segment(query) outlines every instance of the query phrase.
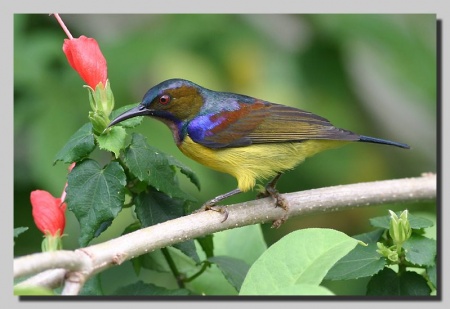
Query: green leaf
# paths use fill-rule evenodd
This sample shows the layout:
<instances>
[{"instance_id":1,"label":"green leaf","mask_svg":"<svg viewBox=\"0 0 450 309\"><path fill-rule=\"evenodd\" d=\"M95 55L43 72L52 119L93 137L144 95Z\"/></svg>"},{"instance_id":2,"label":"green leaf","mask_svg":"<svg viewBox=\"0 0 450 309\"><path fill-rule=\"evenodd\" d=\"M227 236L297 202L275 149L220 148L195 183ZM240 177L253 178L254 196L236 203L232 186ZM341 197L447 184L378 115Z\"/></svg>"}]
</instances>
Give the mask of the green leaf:
<instances>
[{"instance_id":1,"label":"green leaf","mask_svg":"<svg viewBox=\"0 0 450 309\"><path fill-rule=\"evenodd\" d=\"M66 200L68 207L75 215L80 224L81 232L79 238L80 246L85 246L95 237L107 227L118 214L122 208L125 197L126 176L120 164L116 162L111 162L102 169L95 160L87 159L77 164L69 175Z\"/></svg>"},{"instance_id":2,"label":"green leaf","mask_svg":"<svg viewBox=\"0 0 450 309\"><path fill-rule=\"evenodd\" d=\"M436 248L436 241L425 237L420 235L412 235L408 240L404 242L402 246L406 252L405 257L407 261L416 265L425 266L430 266L435 264Z\"/></svg>"},{"instance_id":3,"label":"green leaf","mask_svg":"<svg viewBox=\"0 0 450 309\"><path fill-rule=\"evenodd\" d=\"M189 290L185 289L174 289L172 290L157 286L153 284L149 283L144 283L142 280L137 282L120 288L113 292L113 295L117 295L124 296L132 295L137 296L137 295L146 296L185 296L191 294Z\"/></svg>"},{"instance_id":4,"label":"green leaf","mask_svg":"<svg viewBox=\"0 0 450 309\"><path fill-rule=\"evenodd\" d=\"M429 280L433 285L436 289L437 285L437 268L435 263L433 266L427 267L426 272Z\"/></svg>"},{"instance_id":5,"label":"green leaf","mask_svg":"<svg viewBox=\"0 0 450 309\"><path fill-rule=\"evenodd\" d=\"M409 213L408 215L408 219L410 223L411 228L414 229L419 229L432 227L434 224L434 222L433 221L426 218L416 216Z\"/></svg>"},{"instance_id":6,"label":"green leaf","mask_svg":"<svg viewBox=\"0 0 450 309\"><path fill-rule=\"evenodd\" d=\"M14 295L19 296L51 296L56 294L50 289L38 286L27 286L25 287L14 287L13 291Z\"/></svg>"},{"instance_id":7,"label":"green leaf","mask_svg":"<svg viewBox=\"0 0 450 309\"><path fill-rule=\"evenodd\" d=\"M147 269L153 270L158 272L167 273L171 272L168 262L161 250L157 250L147 253L136 258L138 259L141 267ZM180 250L176 248L172 247L167 247L167 250L176 266L178 270L182 273L195 272L200 268L195 261Z\"/></svg>"},{"instance_id":8,"label":"green leaf","mask_svg":"<svg viewBox=\"0 0 450 309\"><path fill-rule=\"evenodd\" d=\"M100 149L108 151L113 152L116 158L118 158L120 154L120 151L126 147L126 137L127 135L125 129L119 126L113 127L108 130L108 133L96 136L95 136L98 143Z\"/></svg>"},{"instance_id":9,"label":"green leaf","mask_svg":"<svg viewBox=\"0 0 450 309\"><path fill-rule=\"evenodd\" d=\"M214 235L213 234L209 234L211 235L208 235L196 238L196 239L201 247L207 258L214 256L214 244L213 239Z\"/></svg>"},{"instance_id":10,"label":"green leaf","mask_svg":"<svg viewBox=\"0 0 450 309\"><path fill-rule=\"evenodd\" d=\"M138 230L142 227L140 222L139 221L135 221L127 226L122 233L122 235L124 235Z\"/></svg>"},{"instance_id":11,"label":"green leaf","mask_svg":"<svg viewBox=\"0 0 450 309\"><path fill-rule=\"evenodd\" d=\"M298 284L302 284L319 285L328 271L338 260L349 252L357 245L358 241L338 231L327 229L320 229L312 228L293 232L285 236L266 250L251 267L243 283L240 291L240 295L275 295L280 290Z\"/></svg>"},{"instance_id":12,"label":"green leaf","mask_svg":"<svg viewBox=\"0 0 450 309\"><path fill-rule=\"evenodd\" d=\"M339 280L358 279L358 278L371 276L383 269L386 264L386 260L380 254L376 252L377 248L376 243L371 243L366 246L358 245L351 251L334 265L326 275L325 279L330 280Z\"/></svg>"},{"instance_id":13,"label":"green leaf","mask_svg":"<svg viewBox=\"0 0 450 309\"><path fill-rule=\"evenodd\" d=\"M182 252L187 256L193 259L196 263L200 263L200 259L197 253L194 240L188 240L183 242L172 245L174 247L178 249Z\"/></svg>"},{"instance_id":14,"label":"green leaf","mask_svg":"<svg viewBox=\"0 0 450 309\"><path fill-rule=\"evenodd\" d=\"M181 173L188 177L190 180L197 188L199 190L201 189L199 180L195 173L187 166L178 160L174 157L170 155L167 155L167 158L170 165L179 168Z\"/></svg>"},{"instance_id":15,"label":"green leaf","mask_svg":"<svg viewBox=\"0 0 450 309\"><path fill-rule=\"evenodd\" d=\"M371 243L375 243L379 241L381 237L385 230L383 229L376 229L376 230L369 232L361 234L355 235L352 237L354 238L368 244Z\"/></svg>"},{"instance_id":16,"label":"green leaf","mask_svg":"<svg viewBox=\"0 0 450 309\"><path fill-rule=\"evenodd\" d=\"M168 159L169 156L148 144L145 137L133 132L131 144L126 148L124 160L130 171L134 175L141 181L145 181L156 189L165 193L171 197L176 197L189 200L193 200L193 198L181 190L177 180L175 167L179 167L170 163L173 159Z\"/></svg>"},{"instance_id":17,"label":"green leaf","mask_svg":"<svg viewBox=\"0 0 450 309\"><path fill-rule=\"evenodd\" d=\"M207 296L211 295L215 295L230 296L238 295L237 291L225 277L221 270L215 264L211 264L200 276L191 281L186 284L187 288L199 294ZM188 274L192 276L196 273L189 270ZM197 272L200 269L195 269Z\"/></svg>"},{"instance_id":18,"label":"green leaf","mask_svg":"<svg viewBox=\"0 0 450 309\"><path fill-rule=\"evenodd\" d=\"M431 290L426 281L423 277L415 272L408 271L398 274L389 268L385 268L380 272L372 277L367 286L367 295L370 296L429 296L431 291Z\"/></svg>"},{"instance_id":19,"label":"green leaf","mask_svg":"<svg viewBox=\"0 0 450 309\"><path fill-rule=\"evenodd\" d=\"M185 202L184 200L177 198L173 198L162 192L157 191L150 187L147 191L139 193L134 200L136 214L143 227L147 227L173 219L180 217L184 215L184 210L183 206Z\"/></svg>"},{"instance_id":20,"label":"green leaf","mask_svg":"<svg viewBox=\"0 0 450 309\"><path fill-rule=\"evenodd\" d=\"M92 132L92 123L85 123L76 133L71 136L66 144L56 155L53 164L56 164L57 161L62 161L65 163L70 163L77 162L83 159L88 157L91 152L95 149L95 144L94 135Z\"/></svg>"},{"instance_id":21,"label":"green leaf","mask_svg":"<svg viewBox=\"0 0 450 309\"><path fill-rule=\"evenodd\" d=\"M226 256L216 256L208 258L209 262L216 264L225 277L238 292L240 290L245 277L249 269L249 265L242 260Z\"/></svg>"},{"instance_id":22,"label":"green leaf","mask_svg":"<svg viewBox=\"0 0 450 309\"><path fill-rule=\"evenodd\" d=\"M134 201L136 208L135 207L136 214L143 227L147 227L173 219L180 217L184 215L184 200L170 197L163 192L159 192L151 188L147 192L143 192L137 195ZM200 263L200 260L197 254L193 240L189 240L184 242L173 245L195 261Z\"/></svg>"},{"instance_id":23,"label":"green leaf","mask_svg":"<svg viewBox=\"0 0 450 309\"><path fill-rule=\"evenodd\" d=\"M19 235L28 230L28 227L17 227L19 228L14 228L14 238L17 238Z\"/></svg>"},{"instance_id":24,"label":"green leaf","mask_svg":"<svg viewBox=\"0 0 450 309\"><path fill-rule=\"evenodd\" d=\"M170 269L168 265L167 261L161 251L162 250L155 250L155 251L144 254L132 259L133 266L136 274L140 274L136 270L140 271L141 268L152 270L160 272L170 273Z\"/></svg>"},{"instance_id":25,"label":"green leaf","mask_svg":"<svg viewBox=\"0 0 450 309\"><path fill-rule=\"evenodd\" d=\"M282 287L273 294L274 295L282 296L293 295L312 296L310 295L317 296L325 296L329 295L330 296L335 294L328 289L322 286L309 284L296 284L291 286L286 287Z\"/></svg>"},{"instance_id":26,"label":"green leaf","mask_svg":"<svg viewBox=\"0 0 450 309\"><path fill-rule=\"evenodd\" d=\"M256 224L256 225L245 226L215 233L214 236L215 254L218 255L234 257L244 261L249 265L252 265L267 249L267 245L264 239L264 236L260 225Z\"/></svg>"},{"instance_id":27,"label":"green leaf","mask_svg":"<svg viewBox=\"0 0 450 309\"><path fill-rule=\"evenodd\" d=\"M420 229L430 227L434 225L433 221L430 220L425 218L415 216L410 213L408 213L408 220L412 229ZM382 216L369 219L370 222L372 226L387 229L389 229L390 223L390 215L385 215L387 216ZM402 212L400 211L395 213L399 216Z\"/></svg>"},{"instance_id":28,"label":"green leaf","mask_svg":"<svg viewBox=\"0 0 450 309\"><path fill-rule=\"evenodd\" d=\"M238 259L243 261L248 265L252 265L261 255L267 248L260 225L250 225L214 233L213 237L214 253L217 256L226 256ZM205 295L236 295L237 293L235 289L231 284L224 276L221 270L214 264L200 276L191 282L189 282L189 288ZM203 257L203 252L198 248L199 255L207 260L208 256ZM211 257L213 253L210 251ZM198 246L201 246L200 241Z\"/></svg>"},{"instance_id":29,"label":"green leaf","mask_svg":"<svg viewBox=\"0 0 450 309\"><path fill-rule=\"evenodd\" d=\"M80 295L85 295L94 296L104 295L101 285L100 275L98 274L97 274L87 280L83 286L79 294Z\"/></svg>"},{"instance_id":30,"label":"green leaf","mask_svg":"<svg viewBox=\"0 0 450 309\"><path fill-rule=\"evenodd\" d=\"M132 128L138 126L142 121L144 117L145 116L138 116L136 117L130 118L121 122L116 125L119 125L125 128ZM135 107L139 103L135 103L133 104L127 105L117 109L113 111L112 112L109 118L114 119L121 114Z\"/></svg>"}]
</instances>

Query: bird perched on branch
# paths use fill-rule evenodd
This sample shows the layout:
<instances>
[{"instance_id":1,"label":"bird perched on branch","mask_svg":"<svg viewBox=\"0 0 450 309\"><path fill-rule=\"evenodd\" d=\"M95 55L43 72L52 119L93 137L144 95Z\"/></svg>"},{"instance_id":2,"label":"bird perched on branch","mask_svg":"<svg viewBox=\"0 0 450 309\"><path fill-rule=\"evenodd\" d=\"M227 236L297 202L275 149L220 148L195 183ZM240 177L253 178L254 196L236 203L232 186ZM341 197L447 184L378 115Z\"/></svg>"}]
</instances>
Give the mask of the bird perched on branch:
<instances>
[{"instance_id":1,"label":"bird perched on branch","mask_svg":"<svg viewBox=\"0 0 450 309\"><path fill-rule=\"evenodd\" d=\"M238 185L236 189L216 197L203 205L201 209L208 210L222 200L238 193L247 191L253 188L257 179L273 178L266 187L266 194L275 198L277 206L287 209L288 205L275 188L276 183L282 173L293 168L307 158L325 150L341 146L350 142L365 142L389 145L409 149L408 145L387 140L360 135L334 126L325 118L306 111L234 93L213 91L202 87L190 81L181 79L169 79L151 88L144 96L140 104L120 115L109 124L109 127L134 116L147 116L160 120L170 128L177 146L185 155L202 164L218 171L230 174L237 179ZM283 217L279 223L283 222L288 217Z\"/></svg>"}]
</instances>

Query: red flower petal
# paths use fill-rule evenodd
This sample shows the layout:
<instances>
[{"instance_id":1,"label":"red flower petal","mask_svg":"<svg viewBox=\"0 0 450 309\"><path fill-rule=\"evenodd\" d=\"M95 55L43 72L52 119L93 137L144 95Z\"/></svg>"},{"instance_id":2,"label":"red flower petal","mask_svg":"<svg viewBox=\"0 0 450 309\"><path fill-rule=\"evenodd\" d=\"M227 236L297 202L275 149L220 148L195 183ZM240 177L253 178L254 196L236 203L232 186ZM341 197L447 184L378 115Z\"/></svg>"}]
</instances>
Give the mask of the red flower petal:
<instances>
[{"instance_id":1,"label":"red flower petal","mask_svg":"<svg viewBox=\"0 0 450 309\"><path fill-rule=\"evenodd\" d=\"M49 233L54 236L59 230L59 235L63 234L65 226L65 211L67 206L65 202L61 204L61 199L53 197L49 192L42 190L36 190L31 192L30 199L32 206L32 214L36 225L41 232L45 233Z\"/></svg>"},{"instance_id":2,"label":"red flower petal","mask_svg":"<svg viewBox=\"0 0 450 309\"><path fill-rule=\"evenodd\" d=\"M91 88L95 89L98 83L102 82L105 86L107 78L107 69L106 60L103 55L96 40L92 38L88 38L85 36L81 36L78 38L64 40L63 49L70 65L78 72L81 77Z\"/></svg>"}]
</instances>

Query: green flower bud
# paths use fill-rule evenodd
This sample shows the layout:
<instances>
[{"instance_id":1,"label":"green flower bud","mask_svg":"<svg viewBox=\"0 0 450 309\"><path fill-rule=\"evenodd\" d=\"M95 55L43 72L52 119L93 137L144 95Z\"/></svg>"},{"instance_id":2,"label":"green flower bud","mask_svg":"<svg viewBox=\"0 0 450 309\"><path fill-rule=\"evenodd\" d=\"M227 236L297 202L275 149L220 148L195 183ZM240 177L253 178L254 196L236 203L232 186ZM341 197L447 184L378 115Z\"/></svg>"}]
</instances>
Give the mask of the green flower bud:
<instances>
[{"instance_id":1,"label":"green flower bud","mask_svg":"<svg viewBox=\"0 0 450 309\"><path fill-rule=\"evenodd\" d=\"M376 251L381 255L385 257L389 260L394 263L398 263L399 261L399 256L397 251L393 248L386 247L383 243L379 242L377 242L377 246L378 248Z\"/></svg>"},{"instance_id":2,"label":"green flower bud","mask_svg":"<svg viewBox=\"0 0 450 309\"><path fill-rule=\"evenodd\" d=\"M42 252L44 252L62 250L62 242L61 237L59 231L54 235L53 235L49 233L46 234L44 239L41 245Z\"/></svg>"},{"instance_id":3,"label":"green flower bud","mask_svg":"<svg viewBox=\"0 0 450 309\"><path fill-rule=\"evenodd\" d=\"M408 213L408 210L403 211L399 218L393 211L389 210L391 217L389 232L389 234L393 240L394 244L401 246L406 240L410 238L412 231L410 224L407 217Z\"/></svg>"},{"instance_id":4,"label":"green flower bud","mask_svg":"<svg viewBox=\"0 0 450 309\"><path fill-rule=\"evenodd\" d=\"M388 250L390 249L383 244L384 243L378 242L377 243L377 247L378 249L376 251L383 256L387 256L388 255L390 250Z\"/></svg>"},{"instance_id":5,"label":"green flower bud","mask_svg":"<svg viewBox=\"0 0 450 309\"><path fill-rule=\"evenodd\" d=\"M389 255L388 254L387 258L394 263L398 263L399 261L399 256L397 252L395 251L391 251Z\"/></svg>"},{"instance_id":6,"label":"green flower bud","mask_svg":"<svg viewBox=\"0 0 450 309\"><path fill-rule=\"evenodd\" d=\"M89 99L92 111L99 113L103 113L107 117L109 116L114 108L114 97L110 85L109 80L107 80L105 85L100 82L96 87L94 91L91 87L87 87L89 91Z\"/></svg>"},{"instance_id":7,"label":"green flower bud","mask_svg":"<svg viewBox=\"0 0 450 309\"><path fill-rule=\"evenodd\" d=\"M97 136L98 135L102 134L110 122L109 118L104 114L100 111L94 112L96 111L89 111L89 118L93 126L94 132Z\"/></svg>"}]
</instances>

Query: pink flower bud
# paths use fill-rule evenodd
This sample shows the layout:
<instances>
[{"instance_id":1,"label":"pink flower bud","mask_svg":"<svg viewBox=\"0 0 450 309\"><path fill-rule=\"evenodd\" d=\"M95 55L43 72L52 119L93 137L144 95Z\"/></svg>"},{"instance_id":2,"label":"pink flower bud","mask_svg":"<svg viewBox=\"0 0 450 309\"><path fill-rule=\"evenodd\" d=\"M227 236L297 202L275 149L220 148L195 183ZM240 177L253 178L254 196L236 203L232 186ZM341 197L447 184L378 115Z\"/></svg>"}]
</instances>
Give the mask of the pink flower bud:
<instances>
[{"instance_id":1,"label":"pink flower bud","mask_svg":"<svg viewBox=\"0 0 450 309\"><path fill-rule=\"evenodd\" d=\"M79 38L67 39L64 40L63 49L70 65L78 72L81 77L94 91L96 87L101 81L105 86L107 78L107 69L106 60L103 55L96 40L85 36L80 36Z\"/></svg>"},{"instance_id":2,"label":"pink flower bud","mask_svg":"<svg viewBox=\"0 0 450 309\"><path fill-rule=\"evenodd\" d=\"M49 233L54 236L57 235L61 236L63 234L65 226L65 211L67 206L66 203L61 203L61 199L53 197L49 192L42 190L36 190L31 192L30 199L32 206L32 213L35 223L39 230L45 234Z\"/></svg>"}]
</instances>

